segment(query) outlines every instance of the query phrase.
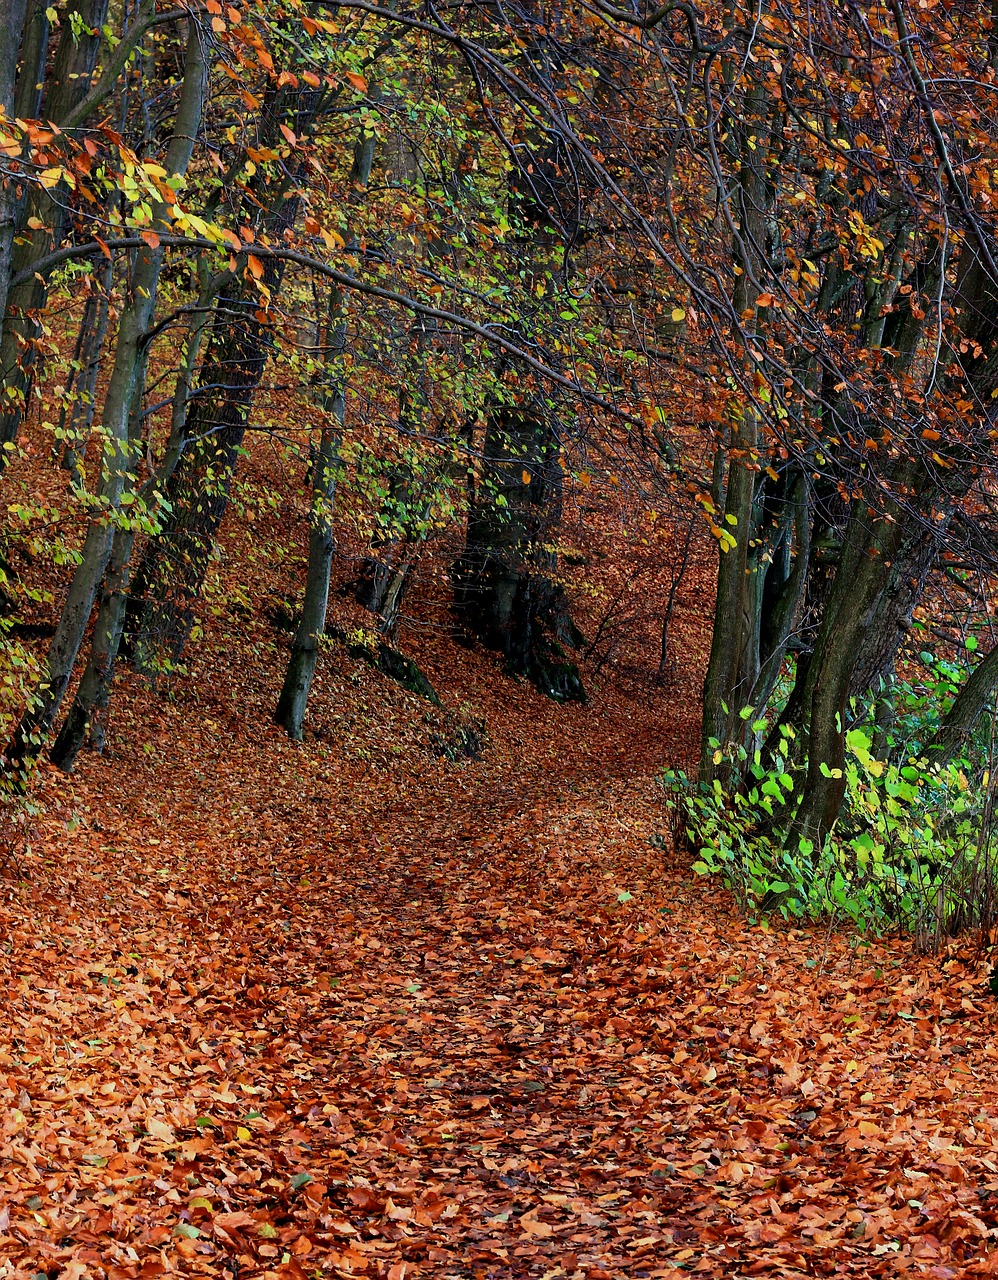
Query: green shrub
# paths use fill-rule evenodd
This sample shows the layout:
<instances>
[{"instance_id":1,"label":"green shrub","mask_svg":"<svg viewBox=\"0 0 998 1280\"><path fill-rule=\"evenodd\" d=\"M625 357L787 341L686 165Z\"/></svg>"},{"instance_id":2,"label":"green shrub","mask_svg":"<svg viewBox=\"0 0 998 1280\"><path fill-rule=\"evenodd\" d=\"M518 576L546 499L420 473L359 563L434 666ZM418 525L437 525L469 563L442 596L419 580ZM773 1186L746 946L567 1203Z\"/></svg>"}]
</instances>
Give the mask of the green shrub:
<instances>
[{"instance_id":1,"label":"green shrub","mask_svg":"<svg viewBox=\"0 0 998 1280\"><path fill-rule=\"evenodd\" d=\"M678 771L663 776L669 806L699 855L693 869L703 875L720 875L747 914L777 912L787 919L834 919L864 934L899 929L913 931L924 946L937 945L943 935L973 925L990 923L994 876L991 842L991 786L986 774L983 787L972 786L959 763L940 768L912 755L900 764L881 761L872 754L872 737L860 727L847 731L846 797L840 820L819 850L810 839L790 836L797 792L803 781L804 768L790 763L791 730L783 730L782 749L764 767L759 751L750 761L744 747L715 745L715 761L731 756L733 776L745 779L738 789L725 790L721 783L697 784Z\"/></svg>"}]
</instances>

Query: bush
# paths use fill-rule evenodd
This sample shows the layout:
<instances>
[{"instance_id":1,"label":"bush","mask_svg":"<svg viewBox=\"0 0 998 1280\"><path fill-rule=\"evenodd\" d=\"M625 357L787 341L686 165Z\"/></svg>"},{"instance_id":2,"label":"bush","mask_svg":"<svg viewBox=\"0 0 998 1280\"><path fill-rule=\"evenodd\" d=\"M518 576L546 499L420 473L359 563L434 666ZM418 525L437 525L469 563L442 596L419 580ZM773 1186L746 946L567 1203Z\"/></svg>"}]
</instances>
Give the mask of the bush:
<instances>
[{"instance_id":1,"label":"bush","mask_svg":"<svg viewBox=\"0 0 998 1280\"><path fill-rule=\"evenodd\" d=\"M789 764L791 730L784 730L783 749L764 766L759 751L750 762L743 747L729 747L734 775L746 778L739 790L725 790L721 783L697 784L678 771L664 774L667 802L699 854L693 869L703 875L719 875L733 892L741 908L750 914L774 911L789 919L831 919L848 923L859 933L880 933L895 928L914 932L922 947L937 947L943 936L971 926L990 927L994 913L995 857L992 845L992 785L986 773L981 787L972 786L960 763L935 768L923 758L909 757L899 765L874 758L871 737L860 727L847 732L846 798L840 820L819 850L810 839L790 836L797 788L802 784L804 769Z\"/></svg>"}]
</instances>

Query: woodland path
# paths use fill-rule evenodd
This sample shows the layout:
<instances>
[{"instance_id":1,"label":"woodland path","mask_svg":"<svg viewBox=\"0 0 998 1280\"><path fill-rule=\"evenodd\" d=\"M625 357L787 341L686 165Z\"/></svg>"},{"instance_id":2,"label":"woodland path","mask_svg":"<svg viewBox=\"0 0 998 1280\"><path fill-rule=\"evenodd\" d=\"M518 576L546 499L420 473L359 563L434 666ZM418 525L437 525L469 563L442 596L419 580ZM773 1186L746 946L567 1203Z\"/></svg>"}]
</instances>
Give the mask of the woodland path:
<instances>
[{"instance_id":1,"label":"woodland path","mask_svg":"<svg viewBox=\"0 0 998 1280\"><path fill-rule=\"evenodd\" d=\"M265 733L257 751L205 756L196 744L158 748L153 792L153 761L91 762L72 796L55 783L44 846L34 852L27 885L4 881L2 961L9 995L0 1022L0 1092L4 1101L0 1217L0 1275L122 1280L168 1274L252 1277L627 1277L829 1274L992 1275L984 1252L998 1223L994 1018L973 960L911 961L902 947L853 954L844 938L749 926L650 840L663 821L648 753L632 748L578 763L564 742L544 758L429 769L423 778L338 769Z\"/></svg>"}]
</instances>

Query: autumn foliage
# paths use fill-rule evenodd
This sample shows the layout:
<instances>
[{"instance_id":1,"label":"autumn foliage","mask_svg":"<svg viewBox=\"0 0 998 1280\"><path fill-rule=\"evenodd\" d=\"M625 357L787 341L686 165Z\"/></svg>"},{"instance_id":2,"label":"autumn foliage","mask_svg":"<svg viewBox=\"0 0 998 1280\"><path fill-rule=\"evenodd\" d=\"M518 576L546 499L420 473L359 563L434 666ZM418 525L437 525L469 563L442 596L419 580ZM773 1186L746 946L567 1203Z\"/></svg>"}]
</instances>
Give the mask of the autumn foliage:
<instances>
[{"instance_id":1,"label":"autumn foliage","mask_svg":"<svg viewBox=\"0 0 998 1280\"><path fill-rule=\"evenodd\" d=\"M628 1280L680 1276L989 1276L998 1232L993 949L998 912L998 653L993 624L998 518L998 30L993 7L957 0L665 4L202 0L0 0L0 982L0 1280L145 1280L173 1274L235 1280Z\"/></svg>"}]
</instances>

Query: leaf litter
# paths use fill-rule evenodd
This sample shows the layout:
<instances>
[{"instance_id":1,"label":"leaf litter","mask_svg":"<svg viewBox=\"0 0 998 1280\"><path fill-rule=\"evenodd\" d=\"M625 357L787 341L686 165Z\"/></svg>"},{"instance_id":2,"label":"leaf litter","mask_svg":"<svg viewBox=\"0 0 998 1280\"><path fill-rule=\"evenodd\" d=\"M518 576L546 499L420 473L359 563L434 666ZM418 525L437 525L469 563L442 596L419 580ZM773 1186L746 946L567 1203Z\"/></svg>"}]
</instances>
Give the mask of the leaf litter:
<instances>
[{"instance_id":1,"label":"leaf litter","mask_svg":"<svg viewBox=\"0 0 998 1280\"><path fill-rule=\"evenodd\" d=\"M255 620L238 620L193 654L189 678L159 701L127 675L105 758L88 757L72 780L46 771L38 831L16 875L0 878L0 973L6 994L0 1025L0 1276L105 1280L176 1275L301 1280L312 1277L628 1280L677 1276L992 1275L998 1220L994 1015L985 966L970 949L921 960L898 940L863 948L835 932L749 924L660 837L664 816L655 775L671 745L694 741L695 701L622 680L589 707L559 708L509 680L480 652L427 657L437 687L475 692L491 738L482 761L455 765L426 751L422 703L340 652L330 654L310 737L299 747L268 726L274 659ZM238 705L215 678L219 654L239 663L244 682Z\"/></svg>"}]
</instances>

